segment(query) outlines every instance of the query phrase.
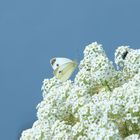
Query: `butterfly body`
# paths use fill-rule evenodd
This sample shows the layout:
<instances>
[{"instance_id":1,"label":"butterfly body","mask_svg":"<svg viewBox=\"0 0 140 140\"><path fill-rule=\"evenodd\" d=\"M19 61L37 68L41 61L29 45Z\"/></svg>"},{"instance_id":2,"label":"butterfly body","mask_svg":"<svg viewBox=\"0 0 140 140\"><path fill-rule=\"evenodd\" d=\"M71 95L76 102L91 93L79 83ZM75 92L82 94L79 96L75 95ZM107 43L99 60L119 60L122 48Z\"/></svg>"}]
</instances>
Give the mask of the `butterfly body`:
<instances>
[{"instance_id":1,"label":"butterfly body","mask_svg":"<svg viewBox=\"0 0 140 140\"><path fill-rule=\"evenodd\" d=\"M67 58L54 58L50 60L50 62L52 66L53 70L54 68L54 73L55 77L61 80L62 81L66 81L71 76L77 65L77 64L76 62L71 60Z\"/></svg>"}]
</instances>

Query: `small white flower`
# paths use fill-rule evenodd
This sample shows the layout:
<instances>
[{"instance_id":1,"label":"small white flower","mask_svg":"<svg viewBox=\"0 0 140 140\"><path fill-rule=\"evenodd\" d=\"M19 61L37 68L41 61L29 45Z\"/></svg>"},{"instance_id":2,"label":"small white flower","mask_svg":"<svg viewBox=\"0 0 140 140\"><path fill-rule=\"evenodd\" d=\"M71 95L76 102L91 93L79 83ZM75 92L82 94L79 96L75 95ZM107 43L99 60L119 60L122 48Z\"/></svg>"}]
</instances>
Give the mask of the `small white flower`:
<instances>
[{"instance_id":1,"label":"small white flower","mask_svg":"<svg viewBox=\"0 0 140 140\"><path fill-rule=\"evenodd\" d=\"M132 123L133 123L137 124L138 122L138 118L137 117L133 117L132 119Z\"/></svg>"},{"instance_id":2,"label":"small white flower","mask_svg":"<svg viewBox=\"0 0 140 140\"><path fill-rule=\"evenodd\" d=\"M134 106L133 109L133 113L140 111L139 110L139 106Z\"/></svg>"}]
</instances>

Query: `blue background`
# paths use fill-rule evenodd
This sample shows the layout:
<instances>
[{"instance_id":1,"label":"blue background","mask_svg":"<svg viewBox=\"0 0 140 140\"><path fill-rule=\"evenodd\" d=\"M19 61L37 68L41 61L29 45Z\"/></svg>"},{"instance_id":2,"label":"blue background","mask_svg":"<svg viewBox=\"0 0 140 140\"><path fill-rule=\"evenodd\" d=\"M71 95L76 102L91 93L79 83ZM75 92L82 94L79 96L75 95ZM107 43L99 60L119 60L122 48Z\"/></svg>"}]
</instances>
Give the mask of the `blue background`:
<instances>
[{"instance_id":1,"label":"blue background","mask_svg":"<svg viewBox=\"0 0 140 140\"><path fill-rule=\"evenodd\" d=\"M105 1L101 0L31 0L1 0L0 3L0 139L5 140L14 140L19 139L22 130L31 127L36 118L36 105L42 100L41 88L42 82L44 78L50 78L53 76L51 67L49 63L50 58L57 56L62 56L79 60L83 57L84 46L92 42L97 41L103 44L104 48L110 59L113 60L115 48L120 45L125 45L127 44L134 48L140 48L140 0L116 0L118 1L109 0Z\"/></svg>"}]
</instances>

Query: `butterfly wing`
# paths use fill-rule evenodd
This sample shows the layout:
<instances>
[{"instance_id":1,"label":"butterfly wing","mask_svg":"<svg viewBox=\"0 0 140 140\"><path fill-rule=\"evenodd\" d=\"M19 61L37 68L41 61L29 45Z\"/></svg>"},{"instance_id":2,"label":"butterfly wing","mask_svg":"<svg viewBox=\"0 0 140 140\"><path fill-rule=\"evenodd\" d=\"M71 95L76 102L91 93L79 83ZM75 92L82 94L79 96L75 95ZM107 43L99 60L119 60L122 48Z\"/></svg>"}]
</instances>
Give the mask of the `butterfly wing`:
<instances>
[{"instance_id":1,"label":"butterfly wing","mask_svg":"<svg viewBox=\"0 0 140 140\"><path fill-rule=\"evenodd\" d=\"M50 61L50 63L52 67L54 70L58 68L58 67L70 62L74 62L73 61L67 58L63 58L59 57L61 58L58 57L56 58L52 58Z\"/></svg>"},{"instance_id":2,"label":"butterfly wing","mask_svg":"<svg viewBox=\"0 0 140 140\"><path fill-rule=\"evenodd\" d=\"M73 62L66 63L60 66L55 70L54 69L54 74L56 77L57 78L61 80L62 81L66 81L68 78L69 80L69 78L75 69L77 64L75 63L77 62L71 61Z\"/></svg>"}]
</instances>

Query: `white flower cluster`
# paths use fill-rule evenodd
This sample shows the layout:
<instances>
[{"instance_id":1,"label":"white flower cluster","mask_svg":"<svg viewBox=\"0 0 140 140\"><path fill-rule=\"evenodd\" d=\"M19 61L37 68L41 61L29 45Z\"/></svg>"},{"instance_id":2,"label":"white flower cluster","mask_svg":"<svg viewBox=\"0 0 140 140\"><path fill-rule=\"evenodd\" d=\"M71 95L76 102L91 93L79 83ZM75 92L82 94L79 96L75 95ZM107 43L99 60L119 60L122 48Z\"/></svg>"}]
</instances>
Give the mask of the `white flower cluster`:
<instances>
[{"instance_id":1,"label":"white flower cluster","mask_svg":"<svg viewBox=\"0 0 140 140\"><path fill-rule=\"evenodd\" d=\"M43 83L42 89L43 93L43 101L37 105L37 114L38 120L33 124L32 128L23 131L20 140L124 140L136 140L140 139L140 71L140 50L133 50L126 46L122 46L117 49L115 53L115 61L119 70L116 70L113 64L107 57L101 45L95 42L85 47L84 53L84 58L81 62L79 66L79 71L74 81L68 80L66 82L62 82L55 78L49 79L45 79Z\"/></svg>"}]
</instances>

